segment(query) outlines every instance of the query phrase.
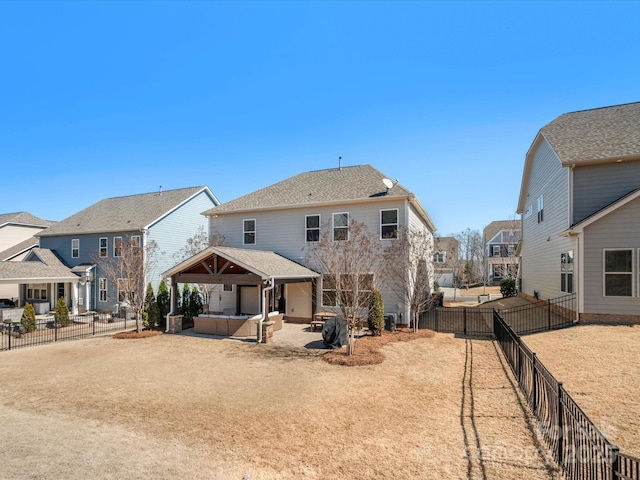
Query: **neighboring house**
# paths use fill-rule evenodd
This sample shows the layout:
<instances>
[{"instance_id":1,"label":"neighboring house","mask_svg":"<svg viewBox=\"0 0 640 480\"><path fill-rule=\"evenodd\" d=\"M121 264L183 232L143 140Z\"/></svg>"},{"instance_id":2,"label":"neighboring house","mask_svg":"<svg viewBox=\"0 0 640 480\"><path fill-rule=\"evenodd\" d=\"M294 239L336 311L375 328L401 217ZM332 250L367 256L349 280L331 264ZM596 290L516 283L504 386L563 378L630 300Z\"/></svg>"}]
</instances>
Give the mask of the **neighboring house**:
<instances>
[{"instance_id":1,"label":"neighboring house","mask_svg":"<svg viewBox=\"0 0 640 480\"><path fill-rule=\"evenodd\" d=\"M18 212L16 213L0 214L0 261L18 261L22 260L29 250L38 246L38 240L34 235L51 226L54 222L43 220L27 212ZM0 284L0 298L4 298L17 299L18 293L18 287L14 284Z\"/></svg>"},{"instance_id":2,"label":"neighboring house","mask_svg":"<svg viewBox=\"0 0 640 480\"><path fill-rule=\"evenodd\" d=\"M575 292L578 319L582 321L595 320L628 321L637 322L640 318L640 146L640 102L564 114L542 128L527 153L517 211L522 217L521 269L522 291L529 295L549 299Z\"/></svg>"},{"instance_id":3,"label":"neighboring house","mask_svg":"<svg viewBox=\"0 0 640 480\"><path fill-rule=\"evenodd\" d=\"M483 229L484 249L484 256L486 260L486 277L489 283L493 285L498 284L504 278L518 278L519 259L517 253L517 247L520 240L520 220L503 220L501 221L493 221Z\"/></svg>"},{"instance_id":4,"label":"neighboring house","mask_svg":"<svg viewBox=\"0 0 640 480\"><path fill-rule=\"evenodd\" d=\"M442 287L453 287L458 274L458 269L459 241L454 237L434 237L434 253L433 257L434 273L434 280Z\"/></svg>"},{"instance_id":5,"label":"neighboring house","mask_svg":"<svg viewBox=\"0 0 640 480\"><path fill-rule=\"evenodd\" d=\"M143 251L151 241L158 245L159 255L148 279L156 291L161 278L160 273L175 263L174 254L186 246L187 240L198 233L198 229L207 228L207 219L200 213L220 203L207 186L194 187L105 199L59 222L38 234L39 247L30 252L22 262L0 262L0 283L12 282L20 285L19 298L21 306L26 302L33 303L37 311L47 311L54 308L58 298L63 297L73 312L90 310L103 311L113 310L118 302L117 285L113 285L105 276L99 265L100 258L112 258L120 255L119 249L123 239L135 239Z\"/></svg>"},{"instance_id":6,"label":"neighboring house","mask_svg":"<svg viewBox=\"0 0 640 480\"><path fill-rule=\"evenodd\" d=\"M401 227L415 226L430 239L435 229L429 216L414 194L396 182L392 182L370 164L306 172L207 210L204 214L210 219L209 235L225 238L225 248L211 247L209 252L189 259L167 272L165 276L172 277L171 283L208 281L219 285L209 301L209 309L216 312L259 313L269 301L268 309L281 311L289 322L310 322L316 312L335 310L335 296L331 296L330 285L323 283L306 256L307 247L316 242L325 231L322 226L329 225L336 241L348 234L348 223L353 219L368 226L383 247L388 245ZM396 314L397 323L409 322L409 307L386 287L383 277L380 282L386 314ZM288 264L289 268L275 268L260 259L274 254ZM235 270L243 275L230 275Z\"/></svg>"}]
</instances>

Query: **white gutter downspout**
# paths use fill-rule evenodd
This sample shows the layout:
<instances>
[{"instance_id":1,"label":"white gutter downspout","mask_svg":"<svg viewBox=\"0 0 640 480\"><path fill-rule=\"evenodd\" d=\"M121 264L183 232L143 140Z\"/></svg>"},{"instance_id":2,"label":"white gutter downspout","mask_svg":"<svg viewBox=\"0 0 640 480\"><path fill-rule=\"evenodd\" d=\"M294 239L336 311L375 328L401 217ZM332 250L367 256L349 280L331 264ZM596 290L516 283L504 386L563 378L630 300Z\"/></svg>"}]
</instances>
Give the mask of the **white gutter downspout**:
<instances>
[{"instance_id":1,"label":"white gutter downspout","mask_svg":"<svg viewBox=\"0 0 640 480\"><path fill-rule=\"evenodd\" d=\"M262 326L263 322L268 318L267 292L274 288L275 284L273 277L267 278L267 286L262 289L263 294L262 303L262 314L260 319L258 323L257 342L258 344L262 343Z\"/></svg>"}]
</instances>

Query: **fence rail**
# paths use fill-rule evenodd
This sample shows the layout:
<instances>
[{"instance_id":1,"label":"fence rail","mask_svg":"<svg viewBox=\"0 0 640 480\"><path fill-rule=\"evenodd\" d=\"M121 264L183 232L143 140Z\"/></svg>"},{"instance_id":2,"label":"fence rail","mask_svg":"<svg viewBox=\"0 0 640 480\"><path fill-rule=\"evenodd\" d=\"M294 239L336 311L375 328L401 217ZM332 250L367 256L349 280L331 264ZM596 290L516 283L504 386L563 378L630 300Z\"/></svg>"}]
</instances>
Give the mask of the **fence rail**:
<instances>
[{"instance_id":1,"label":"fence rail","mask_svg":"<svg viewBox=\"0 0 640 480\"><path fill-rule=\"evenodd\" d=\"M97 313L91 312L86 314L70 315L67 326L62 326L61 322L57 322L54 316L37 318L35 331L26 332L19 322L5 323L0 326L0 351L75 339L89 337L131 328L136 323L127 315L118 318L109 313Z\"/></svg>"},{"instance_id":2,"label":"fence rail","mask_svg":"<svg viewBox=\"0 0 640 480\"><path fill-rule=\"evenodd\" d=\"M493 316L493 328L495 336L537 421L544 439L558 465L562 468L564 475L571 480L640 480L640 459L619 452L618 447L610 443L583 411L564 388L537 358L536 354L529 349L516 332L496 310Z\"/></svg>"},{"instance_id":3,"label":"fence rail","mask_svg":"<svg viewBox=\"0 0 640 480\"><path fill-rule=\"evenodd\" d=\"M559 298L536 302L529 305L507 308L498 310L503 318L517 334L524 335L562 328L573 325L575 320L575 294L559 297ZM434 307L420 315L419 327L433 330L442 333L450 333L467 336L494 336L493 317L494 308L488 307Z\"/></svg>"}]
</instances>

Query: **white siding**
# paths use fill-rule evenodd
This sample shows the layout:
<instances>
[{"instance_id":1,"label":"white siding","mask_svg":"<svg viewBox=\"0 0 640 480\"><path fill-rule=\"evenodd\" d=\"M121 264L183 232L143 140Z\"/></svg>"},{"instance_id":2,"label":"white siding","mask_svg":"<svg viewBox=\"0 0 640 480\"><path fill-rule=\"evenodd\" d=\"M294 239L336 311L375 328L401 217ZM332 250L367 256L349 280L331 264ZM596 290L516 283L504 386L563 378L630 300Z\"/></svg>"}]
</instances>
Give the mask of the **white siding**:
<instances>
[{"instance_id":1,"label":"white siding","mask_svg":"<svg viewBox=\"0 0 640 480\"><path fill-rule=\"evenodd\" d=\"M398 208L398 224L405 227L410 223L415 226L424 227L422 220L404 199L386 198L369 202L330 206L297 208L261 212L255 211L248 213L232 213L210 218L210 234L220 234L224 237L226 246L261 250L274 251L292 260L313 268L307 261L305 223L306 216L317 214L321 215L321 226L331 225L332 213L349 212L349 219L365 223L375 237L380 238L380 210ZM379 284L385 307L385 313L401 313L404 322L408 319L408 311L401 301L383 282ZM256 219L256 243L252 245L243 245L243 219ZM319 309L322 296L321 282L318 282L317 298ZM299 317L298 312L290 313L291 299L287 301L287 315ZM379 240L384 247L389 244L390 240ZM310 303L310 296L306 301Z\"/></svg>"},{"instance_id":2,"label":"white siding","mask_svg":"<svg viewBox=\"0 0 640 480\"><path fill-rule=\"evenodd\" d=\"M525 186L527 202L524 207L525 211L531 204L532 214L527 218L523 215L523 242L521 270L523 292L532 296L536 290L542 298L554 298L566 294L560 290L560 253L574 248L574 241L557 235L569 227L569 170L563 167L547 141L543 140L533 155L529 186ZM544 199L544 220L538 224L537 207L537 200L542 195Z\"/></svg>"},{"instance_id":3,"label":"white siding","mask_svg":"<svg viewBox=\"0 0 640 480\"><path fill-rule=\"evenodd\" d=\"M43 228L32 227L17 225L12 225L10 224L0 228L0 251L3 251L20 243L30 238L39 232L43 230Z\"/></svg>"},{"instance_id":4,"label":"white siding","mask_svg":"<svg viewBox=\"0 0 640 480\"><path fill-rule=\"evenodd\" d=\"M287 312L281 312L291 317L302 318L311 320L312 315L311 304L310 300L312 295L312 287L310 282L304 283L294 283L286 285L286 296L287 300L286 307Z\"/></svg>"},{"instance_id":5,"label":"white siding","mask_svg":"<svg viewBox=\"0 0 640 480\"><path fill-rule=\"evenodd\" d=\"M640 311L640 304L638 278L638 270L639 266L638 251L640 243L640 198L613 212L584 229L584 312L598 314L638 315ZM634 297L604 297L603 292L603 249L628 248L633 250L634 258Z\"/></svg>"}]
</instances>

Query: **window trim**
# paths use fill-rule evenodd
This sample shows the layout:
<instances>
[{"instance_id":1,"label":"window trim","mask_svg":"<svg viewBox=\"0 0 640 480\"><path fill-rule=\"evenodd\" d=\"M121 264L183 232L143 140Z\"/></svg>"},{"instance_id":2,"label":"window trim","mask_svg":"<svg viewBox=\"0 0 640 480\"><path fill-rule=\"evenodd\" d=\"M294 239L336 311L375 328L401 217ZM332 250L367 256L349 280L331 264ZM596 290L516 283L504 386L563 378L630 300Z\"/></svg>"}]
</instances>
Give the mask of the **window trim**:
<instances>
[{"instance_id":1,"label":"window trim","mask_svg":"<svg viewBox=\"0 0 640 480\"><path fill-rule=\"evenodd\" d=\"M78 238L73 238L75 239L71 239L71 258L79 258L80 256L80 239ZM74 244L76 245L74 248Z\"/></svg>"},{"instance_id":2,"label":"window trim","mask_svg":"<svg viewBox=\"0 0 640 480\"><path fill-rule=\"evenodd\" d=\"M380 209L380 240L389 240L398 238L399 220L399 208L389 208L387 209ZM391 211L395 211L396 217L394 223L383 223L383 213ZM385 237L383 234L383 229L386 225L386 227L395 226L394 235L390 237Z\"/></svg>"},{"instance_id":3,"label":"window trim","mask_svg":"<svg viewBox=\"0 0 640 480\"><path fill-rule=\"evenodd\" d=\"M349 223L350 219L349 216L349 212L333 212L332 215L332 241L349 241ZM336 227L335 222L336 215L346 215L346 226L340 226ZM346 239L336 239L336 229L346 230Z\"/></svg>"},{"instance_id":4,"label":"window trim","mask_svg":"<svg viewBox=\"0 0 640 480\"><path fill-rule=\"evenodd\" d=\"M99 240L99 257L103 258L108 257L108 237L100 237ZM104 248L101 244L104 239ZM104 256L103 253L103 248L104 250Z\"/></svg>"},{"instance_id":5,"label":"window trim","mask_svg":"<svg viewBox=\"0 0 640 480\"><path fill-rule=\"evenodd\" d=\"M255 218L249 218L247 219L243 219L243 245L256 245L257 235L256 237L257 226L257 222ZM253 222L253 230L247 230L246 227L246 222ZM253 242L247 242L247 234L253 234Z\"/></svg>"},{"instance_id":6,"label":"window trim","mask_svg":"<svg viewBox=\"0 0 640 480\"><path fill-rule=\"evenodd\" d=\"M442 250L437 250L439 251L435 251L434 256L434 260L433 260L435 264L445 264L446 262L446 251Z\"/></svg>"},{"instance_id":7,"label":"window trim","mask_svg":"<svg viewBox=\"0 0 640 480\"><path fill-rule=\"evenodd\" d=\"M113 237L113 257L121 257L122 255L122 246L123 240L122 236L117 236Z\"/></svg>"},{"instance_id":8,"label":"window trim","mask_svg":"<svg viewBox=\"0 0 640 480\"><path fill-rule=\"evenodd\" d=\"M537 213L538 223L542 223L544 219L544 200L543 195L540 195L537 200L538 213L537 211Z\"/></svg>"},{"instance_id":9,"label":"window trim","mask_svg":"<svg viewBox=\"0 0 640 480\"><path fill-rule=\"evenodd\" d=\"M321 214L309 214L305 216L305 234L304 238L306 243L316 243L320 241L321 229ZM308 227L308 219L311 217L318 217L318 227ZM309 240L309 232L313 231L317 230L317 240Z\"/></svg>"},{"instance_id":10,"label":"window trim","mask_svg":"<svg viewBox=\"0 0 640 480\"><path fill-rule=\"evenodd\" d=\"M131 252L133 256L139 256L141 251L141 236L139 235L133 235L135 236L131 236L130 246L131 248Z\"/></svg>"},{"instance_id":11,"label":"window trim","mask_svg":"<svg viewBox=\"0 0 640 480\"><path fill-rule=\"evenodd\" d=\"M99 277L98 290L98 301L101 303L107 302L107 300L108 294L107 296L108 288L108 282L107 278L101 277L100 279ZM103 297L103 292L104 294L104 300Z\"/></svg>"},{"instance_id":12,"label":"window trim","mask_svg":"<svg viewBox=\"0 0 640 480\"><path fill-rule=\"evenodd\" d=\"M603 278L602 276L603 284L603 297L608 298L635 298L636 284L635 278L636 272L634 268L636 259L634 258L635 252L635 248L621 247L619 248L603 248L603 259L602 268ZM611 251L631 251L631 272L608 272L606 269L606 254ZM607 275L629 275L631 278L631 282L630 295L606 295L607 286L606 279Z\"/></svg>"},{"instance_id":13,"label":"window trim","mask_svg":"<svg viewBox=\"0 0 640 480\"><path fill-rule=\"evenodd\" d=\"M500 245L492 245L492 257L501 257L501 249ZM497 255L496 253L497 250Z\"/></svg>"}]
</instances>

